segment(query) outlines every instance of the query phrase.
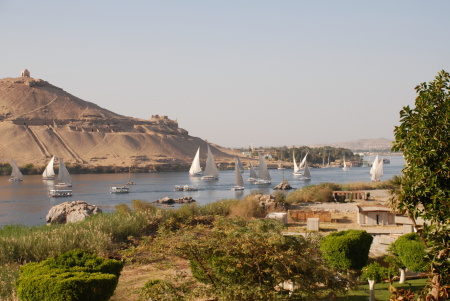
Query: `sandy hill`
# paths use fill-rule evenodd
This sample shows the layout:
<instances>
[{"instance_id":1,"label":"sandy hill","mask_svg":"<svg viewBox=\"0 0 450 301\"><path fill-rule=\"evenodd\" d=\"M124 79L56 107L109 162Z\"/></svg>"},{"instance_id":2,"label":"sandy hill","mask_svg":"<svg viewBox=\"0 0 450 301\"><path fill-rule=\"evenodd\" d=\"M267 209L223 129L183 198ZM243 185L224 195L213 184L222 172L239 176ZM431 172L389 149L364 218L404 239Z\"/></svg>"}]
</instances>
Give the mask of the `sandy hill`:
<instances>
[{"instance_id":1,"label":"sandy hill","mask_svg":"<svg viewBox=\"0 0 450 301\"><path fill-rule=\"evenodd\" d=\"M206 141L189 135L187 131L178 127L178 123L165 116L154 115L148 120L125 117L102 108L93 103L82 100L45 81L28 77L0 79L0 156L2 164L13 158L21 166L29 162L43 167L52 155L64 158L65 162L89 165L114 165L118 166L141 165L189 165L200 145L202 161L206 161ZM217 162L231 162L236 153L228 149L215 145L210 145Z\"/></svg>"}]
</instances>

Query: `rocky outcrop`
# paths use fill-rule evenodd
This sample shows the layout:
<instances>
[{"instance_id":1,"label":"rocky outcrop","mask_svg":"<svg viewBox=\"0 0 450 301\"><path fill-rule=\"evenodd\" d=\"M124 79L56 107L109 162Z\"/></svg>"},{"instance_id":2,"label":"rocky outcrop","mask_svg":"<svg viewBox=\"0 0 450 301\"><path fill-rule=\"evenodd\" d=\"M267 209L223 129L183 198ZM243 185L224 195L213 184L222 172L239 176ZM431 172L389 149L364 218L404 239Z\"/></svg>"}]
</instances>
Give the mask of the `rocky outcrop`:
<instances>
[{"instance_id":1,"label":"rocky outcrop","mask_svg":"<svg viewBox=\"0 0 450 301\"><path fill-rule=\"evenodd\" d=\"M171 204L180 204L196 202L193 198L189 196L187 196L177 199L173 199L169 197L165 197L161 199L154 201L153 203L170 205Z\"/></svg>"},{"instance_id":2,"label":"rocky outcrop","mask_svg":"<svg viewBox=\"0 0 450 301\"><path fill-rule=\"evenodd\" d=\"M265 210L268 211L279 210L283 210L281 211L287 210L287 204L283 202L277 201L277 199L276 195L256 195L256 196L259 200L259 206Z\"/></svg>"},{"instance_id":3,"label":"rocky outcrop","mask_svg":"<svg viewBox=\"0 0 450 301\"><path fill-rule=\"evenodd\" d=\"M53 224L62 224L76 222L81 221L85 219L89 216L93 214L101 213L103 211L95 205L90 205L83 201L72 201L70 202L66 202L52 207L46 217L47 223L48 225Z\"/></svg>"},{"instance_id":4,"label":"rocky outcrop","mask_svg":"<svg viewBox=\"0 0 450 301\"><path fill-rule=\"evenodd\" d=\"M285 181L277 185L272 189L276 190L288 190L293 189L287 181Z\"/></svg>"}]
</instances>

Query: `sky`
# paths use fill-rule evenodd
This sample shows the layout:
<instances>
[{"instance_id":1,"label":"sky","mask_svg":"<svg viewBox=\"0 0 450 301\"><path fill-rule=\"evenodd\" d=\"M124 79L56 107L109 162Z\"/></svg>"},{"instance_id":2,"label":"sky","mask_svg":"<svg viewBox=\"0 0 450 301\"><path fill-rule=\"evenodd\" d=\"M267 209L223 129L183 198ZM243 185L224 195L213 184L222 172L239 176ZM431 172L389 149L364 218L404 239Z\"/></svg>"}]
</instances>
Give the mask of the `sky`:
<instances>
[{"instance_id":1,"label":"sky","mask_svg":"<svg viewBox=\"0 0 450 301\"><path fill-rule=\"evenodd\" d=\"M315 1L292 0L276 1L257 0L151 1L68 1L0 0L0 78L19 77L21 70L28 68L32 77L45 80L80 98L122 115L146 119L157 113L178 120L179 125L192 135L226 147L293 146L334 143L375 138L394 139L393 129L399 124L399 112L405 105L414 106L416 85L433 80L440 70L450 71L450 16L450 0L421 1L409 0L386 1L333 0Z\"/></svg>"}]
</instances>

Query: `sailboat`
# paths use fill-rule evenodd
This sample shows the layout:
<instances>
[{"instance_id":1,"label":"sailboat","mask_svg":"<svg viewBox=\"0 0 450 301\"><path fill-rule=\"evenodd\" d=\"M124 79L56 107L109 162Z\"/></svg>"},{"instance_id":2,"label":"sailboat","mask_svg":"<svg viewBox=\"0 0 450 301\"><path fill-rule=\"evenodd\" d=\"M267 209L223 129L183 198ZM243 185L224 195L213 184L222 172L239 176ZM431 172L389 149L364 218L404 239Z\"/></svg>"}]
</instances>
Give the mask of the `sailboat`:
<instances>
[{"instance_id":1,"label":"sailboat","mask_svg":"<svg viewBox=\"0 0 450 301\"><path fill-rule=\"evenodd\" d=\"M293 158L294 170L293 174L296 175L302 175L302 173L296 162L295 155L295 153L293 153Z\"/></svg>"},{"instance_id":2,"label":"sailboat","mask_svg":"<svg viewBox=\"0 0 450 301\"><path fill-rule=\"evenodd\" d=\"M9 181L14 181L14 182L18 181L22 181L23 180L23 176L17 165L13 159L11 159L12 172L10 177Z\"/></svg>"},{"instance_id":3,"label":"sailboat","mask_svg":"<svg viewBox=\"0 0 450 301\"><path fill-rule=\"evenodd\" d=\"M249 168L250 172L250 175L248 179L246 180L249 182L255 182L257 180L258 176L255 171L251 163Z\"/></svg>"},{"instance_id":4,"label":"sailboat","mask_svg":"<svg viewBox=\"0 0 450 301\"><path fill-rule=\"evenodd\" d=\"M305 168L307 157L308 153L309 155L309 150L305 155L301 162L300 163L298 167L300 170L304 168Z\"/></svg>"},{"instance_id":5,"label":"sailboat","mask_svg":"<svg viewBox=\"0 0 450 301\"><path fill-rule=\"evenodd\" d=\"M131 164L129 167L129 181L128 179L127 185L134 185L134 183L131 179Z\"/></svg>"},{"instance_id":6,"label":"sailboat","mask_svg":"<svg viewBox=\"0 0 450 301\"><path fill-rule=\"evenodd\" d=\"M345 156L344 154L343 161L343 171L348 171L349 167L348 168L346 161L345 160Z\"/></svg>"},{"instance_id":7,"label":"sailboat","mask_svg":"<svg viewBox=\"0 0 450 301\"><path fill-rule=\"evenodd\" d=\"M231 188L231 189L235 191L240 190L244 190L244 183L242 175L242 171L241 171L238 163L238 159L236 156L235 165L235 186Z\"/></svg>"},{"instance_id":8,"label":"sailboat","mask_svg":"<svg viewBox=\"0 0 450 301\"><path fill-rule=\"evenodd\" d=\"M241 161L238 156L237 158L236 156L236 164L237 164L239 169L242 174L244 171L245 170Z\"/></svg>"},{"instance_id":9,"label":"sailboat","mask_svg":"<svg viewBox=\"0 0 450 301\"><path fill-rule=\"evenodd\" d=\"M309 168L307 162L305 162L305 165L303 175L300 179L300 180L307 181L311 180L311 176Z\"/></svg>"},{"instance_id":10,"label":"sailboat","mask_svg":"<svg viewBox=\"0 0 450 301\"><path fill-rule=\"evenodd\" d=\"M383 175L383 159L379 160L377 155L374 160L372 166L370 170L370 176L372 181L374 182L378 182Z\"/></svg>"},{"instance_id":11,"label":"sailboat","mask_svg":"<svg viewBox=\"0 0 450 301\"><path fill-rule=\"evenodd\" d=\"M55 175L54 168L54 161L55 157L53 156L47 165L42 175L43 180L53 180Z\"/></svg>"},{"instance_id":12,"label":"sailboat","mask_svg":"<svg viewBox=\"0 0 450 301\"><path fill-rule=\"evenodd\" d=\"M204 172L204 176L201 177L202 180L217 180L219 177L219 172L217 166L216 166L214 158L210 149L209 144L207 148L208 148L206 164Z\"/></svg>"},{"instance_id":13,"label":"sailboat","mask_svg":"<svg viewBox=\"0 0 450 301\"><path fill-rule=\"evenodd\" d=\"M189 171L189 175L194 176L201 176L203 173L200 164L200 147L199 147L194 158L191 166Z\"/></svg>"},{"instance_id":14,"label":"sailboat","mask_svg":"<svg viewBox=\"0 0 450 301\"><path fill-rule=\"evenodd\" d=\"M262 155L260 153L259 156L259 164L258 177L256 181L252 183L258 185L271 184L271 177L268 171L268 168L266 164Z\"/></svg>"},{"instance_id":15,"label":"sailboat","mask_svg":"<svg viewBox=\"0 0 450 301\"><path fill-rule=\"evenodd\" d=\"M63 162L63 158L59 158L59 166L58 179L57 177L58 183L54 186L59 187L72 187L72 180L70 175L68 171Z\"/></svg>"},{"instance_id":16,"label":"sailboat","mask_svg":"<svg viewBox=\"0 0 450 301\"><path fill-rule=\"evenodd\" d=\"M278 166L278 168L276 169L283 170L286 168L284 167L283 166L281 161L279 161Z\"/></svg>"}]
</instances>

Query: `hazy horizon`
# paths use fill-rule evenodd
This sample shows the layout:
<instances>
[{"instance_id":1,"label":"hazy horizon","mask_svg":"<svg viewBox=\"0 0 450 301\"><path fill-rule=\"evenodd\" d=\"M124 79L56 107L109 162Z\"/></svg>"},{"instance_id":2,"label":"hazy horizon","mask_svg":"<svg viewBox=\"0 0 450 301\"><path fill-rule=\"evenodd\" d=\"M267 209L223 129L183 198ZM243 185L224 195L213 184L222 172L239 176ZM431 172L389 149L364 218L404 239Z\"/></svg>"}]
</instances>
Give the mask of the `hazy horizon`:
<instances>
[{"instance_id":1,"label":"hazy horizon","mask_svg":"<svg viewBox=\"0 0 450 301\"><path fill-rule=\"evenodd\" d=\"M122 115L147 119L156 114L170 116L192 135L226 147L330 144L361 139L392 138L394 127L399 124L399 111L406 105L414 106L415 85L433 80L440 70L450 71L450 40L445 38L450 24L447 12L450 8L449 1L379 1L375 2L337 1L174 1L167 2L147 1L120 2L112 1L74 2L0 0L0 25L3 29L2 54L0 58L0 77L19 77L22 69L29 69L32 77L43 79L75 96Z\"/></svg>"}]
</instances>

